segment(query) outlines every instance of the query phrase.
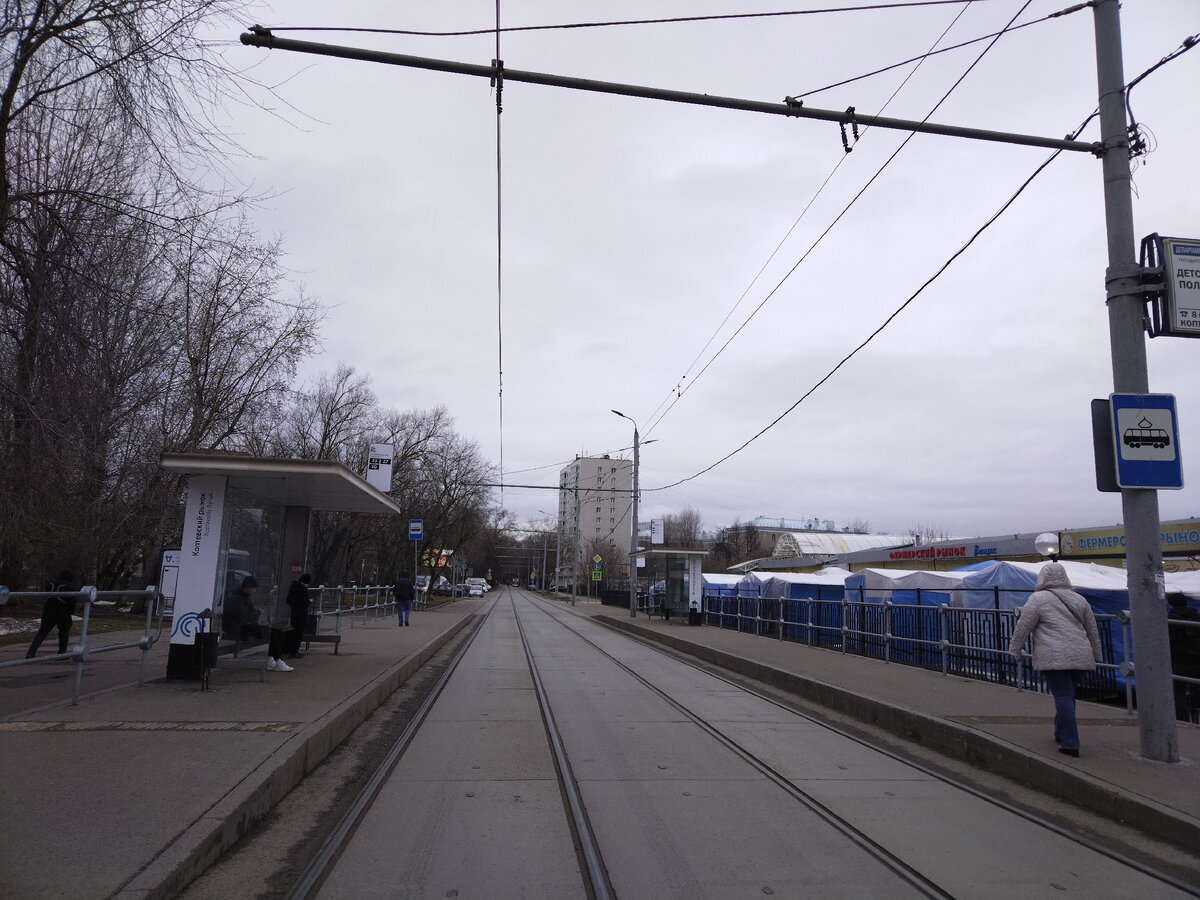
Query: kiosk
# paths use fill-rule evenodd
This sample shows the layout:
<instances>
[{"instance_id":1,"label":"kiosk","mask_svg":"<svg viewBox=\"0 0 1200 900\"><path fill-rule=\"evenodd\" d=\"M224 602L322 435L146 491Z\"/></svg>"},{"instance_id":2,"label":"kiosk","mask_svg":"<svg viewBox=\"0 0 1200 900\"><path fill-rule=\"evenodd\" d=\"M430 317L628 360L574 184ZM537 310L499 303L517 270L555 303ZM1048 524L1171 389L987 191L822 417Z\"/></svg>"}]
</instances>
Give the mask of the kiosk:
<instances>
[{"instance_id":1,"label":"kiosk","mask_svg":"<svg viewBox=\"0 0 1200 900\"><path fill-rule=\"evenodd\" d=\"M269 610L282 600L281 593L304 565L310 514L313 509L399 515L403 512L392 499L336 461L263 458L217 453L163 453L160 462L164 469L188 477L176 595L173 610L167 668L167 679L200 680L204 671L197 642L213 617L220 614L225 598L248 574L259 582L259 595L267 599Z\"/></svg>"}]
</instances>

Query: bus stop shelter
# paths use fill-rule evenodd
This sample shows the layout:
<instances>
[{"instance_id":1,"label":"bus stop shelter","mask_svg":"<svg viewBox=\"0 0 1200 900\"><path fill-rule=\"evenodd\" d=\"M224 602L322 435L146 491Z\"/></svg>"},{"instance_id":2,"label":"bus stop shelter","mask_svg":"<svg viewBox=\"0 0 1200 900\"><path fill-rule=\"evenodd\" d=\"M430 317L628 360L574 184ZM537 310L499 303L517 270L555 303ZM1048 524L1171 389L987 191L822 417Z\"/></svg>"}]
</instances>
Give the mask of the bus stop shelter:
<instances>
[{"instance_id":1,"label":"bus stop shelter","mask_svg":"<svg viewBox=\"0 0 1200 900\"><path fill-rule=\"evenodd\" d=\"M701 564L708 551L697 549L657 547L640 550L630 555L631 563L645 561L645 576L650 582L650 593L647 613L660 612L666 620L673 615L682 620L686 615L688 622L698 623L702 607L702 587Z\"/></svg>"},{"instance_id":2,"label":"bus stop shelter","mask_svg":"<svg viewBox=\"0 0 1200 900\"><path fill-rule=\"evenodd\" d=\"M184 523L179 554L179 571L173 609L167 671L167 678L197 680L202 676L196 643L210 617L220 612L225 598L247 576L253 576L273 607L291 579L304 570L311 511L320 510L399 515L404 511L389 497L336 461L263 458L221 453L163 453L160 462L164 469L187 477Z\"/></svg>"}]
</instances>

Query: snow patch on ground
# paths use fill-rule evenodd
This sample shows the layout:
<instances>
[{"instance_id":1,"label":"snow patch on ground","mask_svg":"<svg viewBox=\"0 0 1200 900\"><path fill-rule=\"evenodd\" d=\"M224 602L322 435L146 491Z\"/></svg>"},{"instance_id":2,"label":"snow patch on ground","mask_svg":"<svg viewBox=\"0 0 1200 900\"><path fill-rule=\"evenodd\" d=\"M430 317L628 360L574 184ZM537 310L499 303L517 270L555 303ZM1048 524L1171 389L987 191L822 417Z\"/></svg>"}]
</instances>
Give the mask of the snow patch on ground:
<instances>
[{"instance_id":1,"label":"snow patch on ground","mask_svg":"<svg viewBox=\"0 0 1200 900\"><path fill-rule=\"evenodd\" d=\"M14 634L19 633L32 633L37 631L39 624L39 620L22 620L10 617L0 617L0 635Z\"/></svg>"}]
</instances>

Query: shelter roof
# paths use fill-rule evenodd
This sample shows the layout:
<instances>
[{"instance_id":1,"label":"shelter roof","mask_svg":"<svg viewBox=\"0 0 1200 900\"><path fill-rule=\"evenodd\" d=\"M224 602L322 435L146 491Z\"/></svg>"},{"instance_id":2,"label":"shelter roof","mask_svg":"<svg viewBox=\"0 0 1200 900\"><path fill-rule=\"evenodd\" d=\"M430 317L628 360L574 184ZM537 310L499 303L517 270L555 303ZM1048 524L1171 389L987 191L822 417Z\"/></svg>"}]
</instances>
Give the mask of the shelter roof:
<instances>
[{"instance_id":1,"label":"shelter roof","mask_svg":"<svg viewBox=\"0 0 1200 900\"><path fill-rule=\"evenodd\" d=\"M681 556L707 556L708 550L690 548L686 549L682 548L669 548L660 546L651 548L643 548L634 553L626 554L630 558L663 558L674 555Z\"/></svg>"},{"instance_id":2,"label":"shelter roof","mask_svg":"<svg viewBox=\"0 0 1200 900\"><path fill-rule=\"evenodd\" d=\"M196 452L192 453L163 453L159 461L163 468L182 475L222 475L228 477L228 486L281 505L326 510L400 515L404 512L396 502L336 461L252 457L237 454Z\"/></svg>"}]
</instances>

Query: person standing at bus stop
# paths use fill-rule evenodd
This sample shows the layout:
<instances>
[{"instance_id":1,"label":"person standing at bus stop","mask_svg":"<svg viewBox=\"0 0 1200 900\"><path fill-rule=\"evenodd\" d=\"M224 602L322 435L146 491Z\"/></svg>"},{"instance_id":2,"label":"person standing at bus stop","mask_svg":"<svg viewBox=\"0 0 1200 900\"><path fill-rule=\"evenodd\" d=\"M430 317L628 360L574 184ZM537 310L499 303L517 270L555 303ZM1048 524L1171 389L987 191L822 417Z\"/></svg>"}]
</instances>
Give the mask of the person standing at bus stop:
<instances>
[{"instance_id":1,"label":"person standing at bus stop","mask_svg":"<svg viewBox=\"0 0 1200 900\"><path fill-rule=\"evenodd\" d=\"M398 622L399 627L408 626L415 589L412 581L407 570L403 570L393 589L397 606Z\"/></svg>"},{"instance_id":2,"label":"person standing at bus stop","mask_svg":"<svg viewBox=\"0 0 1200 900\"><path fill-rule=\"evenodd\" d=\"M1054 735L1062 754L1079 757L1080 742L1076 717L1075 690L1085 672L1094 670L1103 658L1096 619L1088 601L1073 589L1063 564L1051 561L1040 569L1034 592L1018 613L1019 617L1009 644L1009 653L1019 658L1026 639L1032 637L1032 665L1040 671L1055 702Z\"/></svg>"},{"instance_id":3,"label":"person standing at bus stop","mask_svg":"<svg viewBox=\"0 0 1200 900\"><path fill-rule=\"evenodd\" d=\"M289 658L296 659L304 655L299 651L308 625L308 614L310 606L309 589L312 575L305 573L290 585L286 600L290 610L289 619L290 627L285 636L284 644Z\"/></svg>"}]
</instances>

